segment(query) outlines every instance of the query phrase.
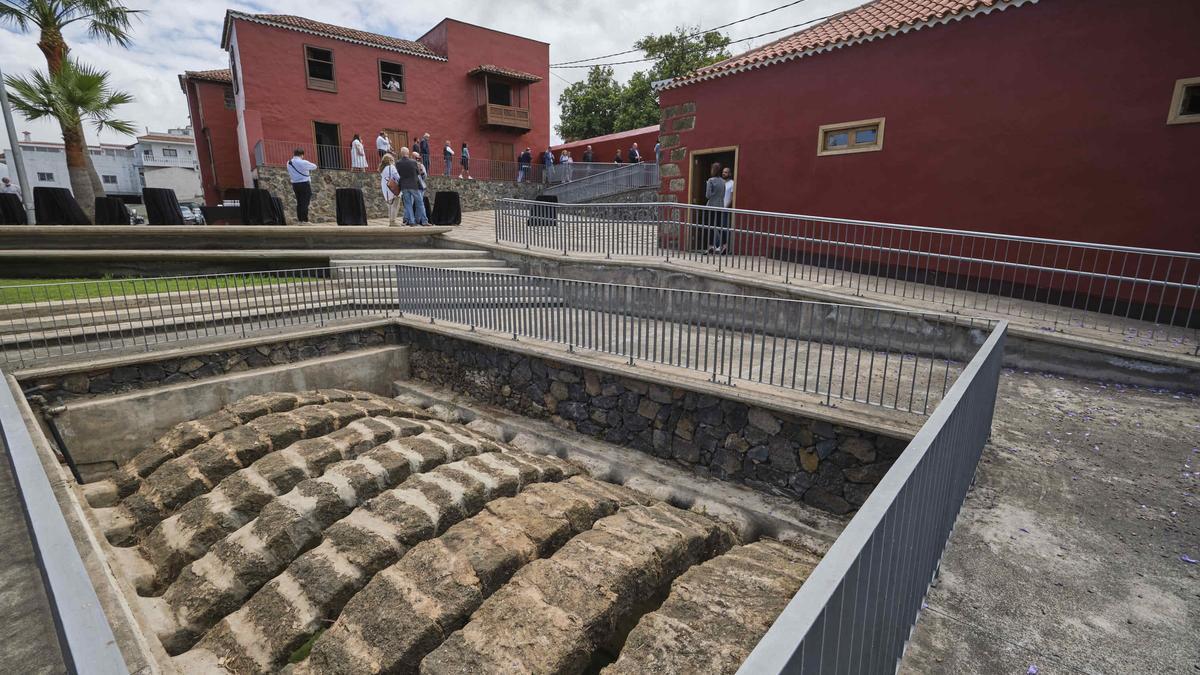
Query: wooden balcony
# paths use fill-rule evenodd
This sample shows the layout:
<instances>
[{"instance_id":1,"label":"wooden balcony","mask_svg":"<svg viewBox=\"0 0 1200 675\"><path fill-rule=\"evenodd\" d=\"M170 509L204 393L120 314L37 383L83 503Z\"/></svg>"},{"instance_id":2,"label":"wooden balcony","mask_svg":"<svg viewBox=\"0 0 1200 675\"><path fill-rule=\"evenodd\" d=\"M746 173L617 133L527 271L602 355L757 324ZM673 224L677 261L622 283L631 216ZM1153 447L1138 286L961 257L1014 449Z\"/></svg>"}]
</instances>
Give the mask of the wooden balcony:
<instances>
[{"instance_id":1,"label":"wooden balcony","mask_svg":"<svg viewBox=\"0 0 1200 675\"><path fill-rule=\"evenodd\" d=\"M523 108L491 104L479 105L479 121L482 126L495 126L526 130L531 130L530 112L528 108Z\"/></svg>"}]
</instances>

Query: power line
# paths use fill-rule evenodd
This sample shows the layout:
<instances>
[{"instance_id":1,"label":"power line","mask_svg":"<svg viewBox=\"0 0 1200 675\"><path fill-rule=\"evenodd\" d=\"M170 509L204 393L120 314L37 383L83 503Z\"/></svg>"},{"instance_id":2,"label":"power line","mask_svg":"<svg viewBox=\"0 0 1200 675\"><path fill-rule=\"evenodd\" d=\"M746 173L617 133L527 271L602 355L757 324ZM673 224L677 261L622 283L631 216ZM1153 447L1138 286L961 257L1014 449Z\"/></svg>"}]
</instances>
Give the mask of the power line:
<instances>
[{"instance_id":1,"label":"power line","mask_svg":"<svg viewBox=\"0 0 1200 675\"><path fill-rule=\"evenodd\" d=\"M748 41L774 34L799 28L832 18L844 12L836 12L836 13L812 19L790 26L730 41L730 45ZM599 66L622 65L627 64L653 61L656 59L650 58L612 62L578 65L551 65L550 68L566 69L585 68L589 68Z\"/></svg>"},{"instance_id":2,"label":"power line","mask_svg":"<svg viewBox=\"0 0 1200 675\"><path fill-rule=\"evenodd\" d=\"M757 18L803 3L808 0L793 0L792 2L743 18L725 24L684 36L685 39L696 37ZM643 51L635 48L630 50L599 56L558 63L559 64L550 64L550 67L565 67L569 65L630 54ZM621 63L633 63L639 61L627 61Z\"/></svg>"}]
</instances>

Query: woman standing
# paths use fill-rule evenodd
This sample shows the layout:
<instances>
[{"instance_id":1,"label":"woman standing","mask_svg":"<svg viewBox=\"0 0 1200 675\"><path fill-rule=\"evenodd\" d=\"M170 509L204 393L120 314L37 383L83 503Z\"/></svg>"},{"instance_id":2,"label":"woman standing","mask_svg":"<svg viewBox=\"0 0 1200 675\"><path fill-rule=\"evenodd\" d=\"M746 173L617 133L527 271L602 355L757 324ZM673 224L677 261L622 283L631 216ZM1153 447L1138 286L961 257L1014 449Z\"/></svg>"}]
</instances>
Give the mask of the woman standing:
<instances>
[{"instance_id":1,"label":"woman standing","mask_svg":"<svg viewBox=\"0 0 1200 675\"><path fill-rule=\"evenodd\" d=\"M385 153L381 161L380 170L381 190L387 206L389 222L389 227L395 227L397 212L403 203L400 197L400 177L395 167L395 160L393 154Z\"/></svg>"},{"instance_id":2,"label":"woman standing","mask_svg":"<svg viewBox=\"0 0 1200 675\"><path fill-rule=\"evenodd\" d=\"M365 172L367 168L367 164L364 146L358 134L354 134L351 149L351 171L361 171Z\"/></svg>"},{"instance_id":3,"label":"woman standing","mask_svg":"<svg viewBox=\"0 0 1200 675\"><path fill-rule=\"evenodd\" d=\"M460 157L461 167L459 178L463 179L463 173L465 173L467 179L472 179L469 170L469 165L470 155L467 142L462 142Z\"/></svg>"},{"instance_id":4,"label":"woman standing","mask_svg":"<svg viewBox=\"0 0 1200 675\"><path fill-rule=\"evenodd\" d=\"M725 180L721 177L722 167L719 162L714 162L710 168L710 176L705 185L705 192L706 204L709 208L704 210L704 222L708 224L712 239L711 244L706 252L722 254L727 251L723 218L724 214L719 211L724 206L725 194Z\"/></svg>"}]
</instances>

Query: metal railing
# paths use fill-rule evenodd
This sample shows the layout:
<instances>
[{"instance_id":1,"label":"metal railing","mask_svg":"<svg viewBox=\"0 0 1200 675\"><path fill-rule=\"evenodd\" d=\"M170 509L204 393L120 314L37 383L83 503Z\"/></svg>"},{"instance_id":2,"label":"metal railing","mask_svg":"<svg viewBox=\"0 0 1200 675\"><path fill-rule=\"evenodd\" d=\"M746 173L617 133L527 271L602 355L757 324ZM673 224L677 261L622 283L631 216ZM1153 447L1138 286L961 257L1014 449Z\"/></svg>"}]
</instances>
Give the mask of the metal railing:
<instances>
[{"instance_id":1,"label":"metal railing","mask_svg":"<svg viewBox=\"0 0 1200 675\"><path fill-rule=\"evenodd\" d=\"M496 201L495 226L496 241L561 252L683 261L777 278L781 281L823 287L881 303L909 303L957 313L1007 318L1039 330L1074 333L1179 353L1200 354L1200 253L1160 250L967 231L678 204L589 204L559 205L504 199ZM713 246L724 247L724 255L710 252Z\"/></svg>"},{"instance_id":2,"label":"metal railing","mask_svg":"<svg viewBox=\"0 0 1200 675\"><path fill-rule=\"evenodd\" d=\"M135 349L227 336L239 337L348 318L382 318L406 314L599 352L704 372L714 382L746 381L817 394L828 403L837 398L922 414L938 403L960 362L971 355L963 329L950 324L944 315L822 303L459 270L395 265L365 265L240 274L85 282L5 288L4 292L21 303L0 305L0 339L4 362L27 364L79 353Z\"/></svg>"},{"instance_id":3,"label":"metal railing","mask_svg":"<svg viewBox=\"0 0 1200 675\"><path fill-rule=\"evenodd\" d=\"M557 196L560 203L578 203L638 188L655 187L659 186L659 171L657 163L636 163L633 164L616 165L608 170L581 177L574 177L572 164L560 165L554 167L564 174L562 182L545 190L543 194ZM565 175L569 170L572 175Z\"/></svg>"},{"instance_id":4,"label":"metal railing","mask_svg":"<svg viewBox=\"0 0 1200 675\"><path fill-rule=\"evenodd\" d=\"M989 437L1008 324L1001 321L915 436L737 672L742 675L773 675L777 673L895 673L929 586L937 573L942 555L974 475L983 447Z\"/></svg>"},{"instance_id":5,"label":"metal railing","mask_svg":"<svg viewBox=\"0 0 1200 675\"><path fill-rule=\"evenodd\" d=\"M0 370L0 438L21 502L21 507L54 623L65 667L68 672L120 675L129 672L96 592L30 435L13 389L6 375Z\"/></svg>"}]
</instances>

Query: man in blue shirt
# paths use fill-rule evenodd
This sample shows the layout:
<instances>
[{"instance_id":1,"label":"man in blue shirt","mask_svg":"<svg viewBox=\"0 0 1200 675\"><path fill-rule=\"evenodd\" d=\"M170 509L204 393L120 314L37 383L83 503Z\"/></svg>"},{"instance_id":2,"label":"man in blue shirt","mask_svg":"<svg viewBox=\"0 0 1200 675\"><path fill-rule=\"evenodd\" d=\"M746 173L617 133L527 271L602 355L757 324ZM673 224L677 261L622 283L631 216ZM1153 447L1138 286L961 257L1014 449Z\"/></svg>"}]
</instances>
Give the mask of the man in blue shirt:
<instances>
[{"instance_id":1,"label":"man in blue shirt","mask_svg":"<svg viewBox=\"0 0 1200 675\"><path fill-rule=\"evenodd\" d=\"M292 159L288 161L287 166L289 176L296 201L297 220L301 223L308 223L308 210L312 195L310 177L311 171L318 168L317 165L304 159L305 151L301 148L296 148Z\"/></svg>"}]
</instances>

